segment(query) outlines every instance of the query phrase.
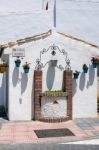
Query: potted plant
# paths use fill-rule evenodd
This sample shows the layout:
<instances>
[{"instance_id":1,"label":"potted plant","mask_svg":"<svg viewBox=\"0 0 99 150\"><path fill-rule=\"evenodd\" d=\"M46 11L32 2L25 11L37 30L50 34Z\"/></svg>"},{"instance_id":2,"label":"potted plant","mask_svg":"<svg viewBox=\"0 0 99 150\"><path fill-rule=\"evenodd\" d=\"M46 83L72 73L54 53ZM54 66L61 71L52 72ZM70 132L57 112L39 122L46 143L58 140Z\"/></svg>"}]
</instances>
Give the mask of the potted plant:
<instances>
[{"instance_id":1,"label":"potted plant","mask_svg":"<svg viewBox=\"0 0 99 150\"><path fill-rule=\"evenodd\" d=\"M88 72L88 66L85 64L83 64L83 72L86 73Z\"/></svg>"},{"instance_id":2,"label":"potted plant","mask_svg":"<svg viewBox=\"0 0 99 150\"><path fill-rule=\"evenodd\" d=\"M78 79L78 77L80 73L80 72L76 70L73 74L74 75L74 79Z\"/></svg>"},{"instance_id":3,"label":"potted plant","mask_svg":"<svg viewBox=\"0 0 99 150\"><path fill-rule=\"evenodd\" d=\"M17 68L20 67L21 61L19 56L17 56L17 59L15 61L15 65Z\"/></svg>"},{"instance_id":4,"label":"potted plant","mask_svg":"<svg viewBox=\"0 0 99 150\"><path fill-rule=\"evenodd\" d=\"M98 63L98 59L94 57L93 56L91 60L93 68L96 68Z\"/></svg>"},{"instance_id":5,"label":"potted plant","mask_svg":"<svg viewBox=\"0 0 99 150\"><path fill-rule=\"evenodd\" d=\"M24 73L29 73L30 65L30 63L25 62L24 66L23 64Z\"/></svg>"},{"instance_id":6,"label":"potted plant","mask_svg":"<svg viewBox=\"0 0 99 150\"><path fill-rule=\"evenodd\" d=\"M0 65L0 73L3 73L7 71L8 67L9 66L5 63L1 64Z\"/></svg>"}]
</instances>

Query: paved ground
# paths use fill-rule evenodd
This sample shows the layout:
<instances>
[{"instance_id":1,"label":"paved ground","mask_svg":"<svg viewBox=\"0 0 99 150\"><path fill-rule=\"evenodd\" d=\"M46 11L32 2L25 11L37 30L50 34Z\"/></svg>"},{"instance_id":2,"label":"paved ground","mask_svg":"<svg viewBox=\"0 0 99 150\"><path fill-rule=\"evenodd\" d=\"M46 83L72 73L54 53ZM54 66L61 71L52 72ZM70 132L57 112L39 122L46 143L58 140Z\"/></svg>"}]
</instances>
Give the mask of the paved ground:
<instances>
[{"instance_id":1,"label":"paved ground","mask_svg":"<svg viewBox=\"0 0 99 150\"><path fill-rule=\"evenodd\" d=\"M46 123L37 121L25 122L8 122L8 121L4 119L0 119L0 143L11 143L9 144L18 143L43 143L58 143L60 142L65 143L77 141L88 140L88 138L98 138L99 136L99 118L89 118L85 119L76 119L73 121L69 121L61 123ZM61 128L66 128L71 130L75 135L76 136L62 137L42 138L38 138L34 131L34 130L47 129L59 129ZM99 144L98 142L97 144Z\"/></svg>"},{"instance_id":2,"label":"paved ground","mask_svg":"<svg viewBox=\"0 0 99 150\"><path fill-rule=\"evenodd\" d=\"M30 144L0 144L0 150L99 150L99 146L97 145L78 145L74 144L76 145L70 144L39 144L41 143L37 144L32 144L28 143Z\"/></svg>"}]
</instances>

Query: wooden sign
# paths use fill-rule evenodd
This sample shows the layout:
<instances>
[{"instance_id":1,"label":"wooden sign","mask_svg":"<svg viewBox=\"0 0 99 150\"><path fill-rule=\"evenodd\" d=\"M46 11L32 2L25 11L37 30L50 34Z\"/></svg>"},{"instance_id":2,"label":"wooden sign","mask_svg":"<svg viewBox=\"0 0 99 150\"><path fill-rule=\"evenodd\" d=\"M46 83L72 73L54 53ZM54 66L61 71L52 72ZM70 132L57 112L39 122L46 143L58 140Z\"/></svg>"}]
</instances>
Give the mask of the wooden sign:
<instances>
[{"instance_id":1,"label":"wooden sign","mask_svg":"<svg viewBox=\"0 0 99 150\"><path fill-rule=\"evenodd\" d=\"M25 48L13 48L12 53L13 58L14 57L19 57L17 56L21 57L25 57Z\"/></svg>"}]
</instances>

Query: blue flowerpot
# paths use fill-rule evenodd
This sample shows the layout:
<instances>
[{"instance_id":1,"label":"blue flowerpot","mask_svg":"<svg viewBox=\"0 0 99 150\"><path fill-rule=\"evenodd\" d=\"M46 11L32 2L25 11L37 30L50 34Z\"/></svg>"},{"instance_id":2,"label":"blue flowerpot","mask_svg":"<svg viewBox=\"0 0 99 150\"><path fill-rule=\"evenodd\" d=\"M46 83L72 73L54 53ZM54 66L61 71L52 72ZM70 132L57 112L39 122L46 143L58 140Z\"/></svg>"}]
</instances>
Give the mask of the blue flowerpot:
<instances>
[{"instance_id":1,"label":"blue flowerpot","mask_svg":"<svg viewBox=\"0 0 99 150\"><path fill-rule=\"evenodd\" d=\"M25 74L29 73L29 69L31 68L24 68L24 73L27 73Z\"/></svg>"},{"instance_id":2,"label":"blue flowerpot","mask_svg":"<svg viewBox=\"0 0 99 150\"><path fill-rule=\"evenodd\" d=\"M88 72L88 68L87 67L83 67L83 72L86 73Z\"/></svg>"},{"instance_id":3,"label":"blue flowerpot","mask_svg":"<svg viewBox=\"0 0 99 150\"><path fill-rule=\"evenodd\" d=\"M74 79L78 79L79 74L75 73L73 73L74 77Z\"/></svg>"},{"instance_id":4,"label":"blue flowerpot","mask_svg":"<svg viewBox=\"0 0 99 150\"><path fill-rule=\"evenodd\" d=\"M92 62L93 68L96 68L97 66L97 62Z\"/></svg>"},{"instance_id":5,"label":"blue flowerpot","mask_svg":"<svg viewBox=\"0 0 99 150\"><path fill-rule=\"evenodd\" d=\"M20 67L21 61L17 60L15 61L15 65L17 68Z\"/></svg>"}]
</instances>

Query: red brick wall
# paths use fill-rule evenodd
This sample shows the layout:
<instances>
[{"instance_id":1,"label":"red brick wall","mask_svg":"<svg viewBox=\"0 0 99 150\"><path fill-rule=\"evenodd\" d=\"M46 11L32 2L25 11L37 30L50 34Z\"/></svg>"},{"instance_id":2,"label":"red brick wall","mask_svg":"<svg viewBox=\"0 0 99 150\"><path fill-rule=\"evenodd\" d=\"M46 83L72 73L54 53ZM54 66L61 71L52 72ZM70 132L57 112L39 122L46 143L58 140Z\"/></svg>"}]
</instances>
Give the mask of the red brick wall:
<instances>
[{"instance_id":1,"label":"red brick wall","mask_svg":"<svg viewBox=\"0 0 99 150\"><path fill-rule=\"evenodd\" d=\"M40 95L42 92L42 71L40 70L35 70L34 73L34 119L37 120L41 117L41 112L40 99Z\"/></svg>"},{"instance_id":2,"label":"red brick wall","mask_svg":"<svg viewBox=\"0 0 99 150\"><path fill-rule=\"evenodd\" d=\"M65 70L64 73L64 91L68 93L67 100L67 114L69 117L69 119L72 119L72 71L70 70Z\"/></svg>"}]
</instances>

